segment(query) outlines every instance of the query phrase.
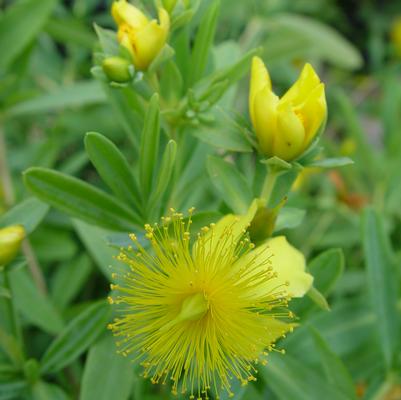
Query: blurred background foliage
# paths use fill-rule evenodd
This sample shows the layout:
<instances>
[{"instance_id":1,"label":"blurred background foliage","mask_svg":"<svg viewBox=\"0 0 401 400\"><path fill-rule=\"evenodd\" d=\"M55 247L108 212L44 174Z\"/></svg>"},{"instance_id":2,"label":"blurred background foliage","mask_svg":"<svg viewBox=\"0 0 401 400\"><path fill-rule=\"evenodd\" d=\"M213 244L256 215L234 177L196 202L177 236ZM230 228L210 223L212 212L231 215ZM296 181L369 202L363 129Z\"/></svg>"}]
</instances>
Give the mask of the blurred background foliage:
<instances>
[{"instance_id":1,"label":"blurred background foliage","mask_svg":"<svg viewBox=\"0 0 401 400\"><path fill-rule=\"evenodd\" d=\"M292 211L282 223L282 230L307 257L319 289L328 299L331 311L320 310L308 298L293 303L303 325L280 344L287 352L286 357L273 353L267 368L261 368L258 383L236 390L237 398L248 399L375 399L392 400L401 399L400 309L401 213L401 45L391 33L394 22L401 11L401 1L291 0L222 0L214 43L207 65L208 71L231 64L252 48L262 46L261 54L272 75L276 92L281 94L297 77L300 66L307 61L315 66L327 88L329 119L327 129L322 139L328 156L350 156L356 164L332 171L319 168L304 169L293 186L287 205ZM115 29L109 12L111 2L99 0L2 0L0 19L0 160L3 184L0 188L0 226L23 221L30 235L23 247L23 254L10 266L10 280L17 310L23 322L24 349L0 331L0 399L134 399L138 400L169 399L167 388L154 387L134 374L132 365L115 354L112 339L103 331L110 314L102 299L107 296L113 248L106 245L104 237L118 243L120 235L68 216L33 197L23 184L22 173L31 166L53 168L104 188L85 151L84 138L87 131L100 132L115 143L132 164L138 156L115 104L109 101L104 87L91 74L93 51L98 45L93 24ZM208 135L196 156L201 175L186 177L192 185L182 185L176 207L196 206L202 211L228 212L233 208L220 192L216 192L206 171L206 155L217 153ZM248 93L248 73L230 89L223 102L240 114L247 115ZM203 0L189 25L194 33L212 0ZM247 152L236 159L249 182L255 173L247 168ZM142 2L152 9L153 1Z\"/></svg>"}]
</instances>

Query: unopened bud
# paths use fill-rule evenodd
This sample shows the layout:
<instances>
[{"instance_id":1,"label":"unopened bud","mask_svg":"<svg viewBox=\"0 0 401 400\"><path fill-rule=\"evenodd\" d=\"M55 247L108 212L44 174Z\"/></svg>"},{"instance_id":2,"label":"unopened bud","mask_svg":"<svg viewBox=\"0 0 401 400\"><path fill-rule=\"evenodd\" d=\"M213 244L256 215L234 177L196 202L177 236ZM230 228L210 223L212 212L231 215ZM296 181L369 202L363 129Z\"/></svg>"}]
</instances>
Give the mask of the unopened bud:
<instances>
[{"instance_id":1,"label":"unopened bud","mask_svg":"<svg viewBox=\"0 0 401 400\"><path fill-rule=\"evenodd\" d=\"M131 76L130 68L131 64L125 59L120 57L109 57L103 60L102 67L104 72L110 80L115 82L122 83L126 82L132 79L132 74Z\"/></svg>"},{"instance_id":2,"label":"unopened bud","mask_svg":"<svg viewBox=\"0 0 401 400\"><path fill-rule=\"evenodd\" d=\"M15 225L0 229L0 265L5 265L12 261L15 257L19 250L21 243L25 236L25 231L22 225Z\"/></svg>"}]
</instances>

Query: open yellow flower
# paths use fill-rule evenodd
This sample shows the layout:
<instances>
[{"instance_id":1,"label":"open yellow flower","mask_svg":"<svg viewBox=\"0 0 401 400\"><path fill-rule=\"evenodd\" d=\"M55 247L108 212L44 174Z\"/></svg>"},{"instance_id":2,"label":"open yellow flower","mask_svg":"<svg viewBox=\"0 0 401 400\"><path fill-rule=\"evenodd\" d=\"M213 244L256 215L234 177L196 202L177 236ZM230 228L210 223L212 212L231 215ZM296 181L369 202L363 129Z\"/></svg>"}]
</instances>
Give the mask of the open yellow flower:
<instances>
[{"instance_id":1,"label":"open yellow flower","mask_svg":"<svg viewBox=\"0 0 401 400\"><path fill-rule=\"evenodd\" d=\"M118 316L109 327L118 338L119 352L124 355L130 355L144 366L144 377L150 377L153 383L164 383L171 379L173 393L188 393L191 399L207 398L209 392L213 392L217 400L220 388L232 396L231 377L237 378L243 385L255 379L257 362L265 363L269 351L274 350L274 342L293 328L294 324L290 322L291 314L286 305L292 296L301 296L310 288L312 277L304 272L305 262L303 256L282 238L272 239L268 244L255 248L246 235L246 230L256 211L256 203L245 216L227 215L218 222L201 229L191 247L191 218L184 220L183 215L174 211L159 225L145 227L150 249L146 250L135 235L130 235L134 245L122 250L118 258L130 268L112 276L117 282L111 286L115 292L109 303L118 304Z\"/></svg>"},{"instance_id":2,"label":"open yellow flower","mask_svg":"<svg viewBox=\"0 0 401 400\"><path fill-rule=\"evenodd\" d=\"M12 261L18 253L21 243L25 236L25 231L22 225L14 225L1 229L0 230L0 266L5 265Z\"/></svg>"},{"instance_id":3,"label":"open yellow flower","mask_svg":"<svg viewBox=\"0 0 401 400\"><path fill-rule=\"evenodd\" d=\"M121 44L128 49L132 56L135 67L140 70L146 70L147 68L156 57L164 46L169 32L170 24L170 20L168 12L162 8L159 9L159 23L155 20L150 20L137 8L125 0L119 0L113 2L112 9L112 15L118 26L118 39Z\"/></svg>"},{"instance_id":4,"label":"open yellow flower","mask_svg":"<svg viewBox=\"0 0 401 400\"><path fill-rule=\"evenodd\" d=\"M255 56L252 63L249 102L250 115L257 136L261 151L269 157L276 156L287 161L295 159L307 149L315 137L326 118L327 110L324 87L310 63L305 65L298 79L281 99L273 93L269 74L262 60Z\"/></svg>"}]
</instances>

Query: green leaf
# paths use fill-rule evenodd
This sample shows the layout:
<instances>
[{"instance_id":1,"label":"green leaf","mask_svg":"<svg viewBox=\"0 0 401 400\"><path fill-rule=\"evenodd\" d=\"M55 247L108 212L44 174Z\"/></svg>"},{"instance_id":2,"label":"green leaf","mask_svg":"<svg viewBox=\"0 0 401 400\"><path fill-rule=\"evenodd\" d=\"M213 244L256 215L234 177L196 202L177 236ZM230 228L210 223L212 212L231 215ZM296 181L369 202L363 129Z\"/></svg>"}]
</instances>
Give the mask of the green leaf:
<instances>
[{"instance_id":1,"label":"green leaf","mask_svg":"<svg viewBox=\"0 0 401 400\"><path fill-rule=\"evenodd\" d=\"M344 269L344 256L341 249L330 249L316 256L308 265L309 272L314 276L314 286L322 293L327 296L331 292L339 278L341 277Z\"/></svg>"},{"instance_id":2,"label":"green leaf","mask_svg":"<svg viewBox=\"0 0 401 400\"><path fill-rule=\"evenodd\" d=\"M32 400L69 400L70 398L60 387L54 384L51 384L44 381L38 381L32 388Z\"/></svg>"},{"instance_id":3,"label":"green leaf","mask_svg":"<svg viewBox=\"0 0 401 400\"><path fill-rule=\"evenodd\" d=\"M174 169L175 161L177 146L175 141L170 140L167 144L164 152L156 182L154 190L150 198L148 210L154 209L163 196L168 186Z\"/></svg>"},{"instance_id":4,"label":"green leaf","mask_svg":"<svg viewBox=\"0 0 401 400\"><path fill-rule=\"evenodd\" d=\"M75 18L53 18L46 23L45 29L48 34L58 42L64 43L70 45L73 43L86 48L92 50L96 40L96 37L93 33L81 19Z\"/></svg>"},{"instance_id":5,"label":"green leaf","mask_svg":"<svg viewBox=\"0 0 401 400\"><path fill-rule=\"evenodd\" d=\"M103 180L112 190L118 198L127 204L131 204L135 205L137 210L140 208L140 201L139 190L130 167L126 159L113 142L112 142L104 136L95 132L88 132L85 137L85 145L86 151L92 163Z\"/></svg>"},{"instance_id":6,"label":"green leaf","mask_svg":"<svg viewBox=\"0 0 401 400\"><path fill-rule=\"evenodd\" d=\"M326 299L322 293L314 287L312 286L307 293L307 296L320 308L324 310L329 311L330 307Z\"/></svg>"},{"instance_id":7,"label":"green leaf","mask_svg":"<svg viewBox=\"0 0 401 400\"><path fill-rule=\"evenodd\" d=\"M0 217L0 226L5 226L9 225L18 224L23 225L25 229L28 234L33 232L43 219L46 215L49 209L48 205L35 198L28 198L15 206L7 212Z\"/></svg>"},{"instance_id":8,"label":"green leaf","mask_svg":"<svg viewBox=\"0 0 401 400\"><path fill-rule=\"evenodd\" d=\"M85 367L82 380L81 392L79 398L82 400L127 400L130 393L134 378L133 364L130 360L116 353L116 348L115 341L111 334L107 334L99 340L90 348Z\"/></svg>"},{"instance_id":9,"label":"green leaf","mask_svg":"<svg viewBox=\"0 0 401 400\"><path fill-rule=\"evenodd\" d=\"M61 317L47 296L43 295L34 284L32 278L25 269L19 268L21 269L13 269L9 274L12 292L16 307L26 320L34 325L51 334L57 334L63 329L64 323Z\"/></svg>"},{"instance_id":10,"label":"green leaf","mask_svg":"<svg viewBox=\"0 0 401 400\"><path fill-rule=\"evenodd\" d=\"M220 158L210 156L207 161L207 168L211 181L227 205L237 214L245 214L252 201L252 193L244 176L236 169L234 165L227 162Z\"/></svg>"},{"instance_id":11,"label":"green leaf","mask_svg":"<svg viewBox=\"0 0 401 400\"><path fill-rule=\"evenodd\" d=\"M277 14L267 19L263 20L263 26L272 32L288 34L291 33L293 37L293 43L299 45L300 40L304 40L304 45L301 50L307 49L333 64L346 69L356 69L361 67L363 63L363 59L357 49L334 29L314 19L298 15L286 14ZM266 52L270 59L274 58L273 45L271 50L265 42ZM277 35L273 38L277 41Z\"/></svg>"},{"instance_id":12,"label":"green leaf","mask_svg":"<svg viewBox=\"0 0 401 400\"><path fill-rule=\"evenodd\" d=\"M200 22L197 34L194 41L193 51L192 52L190 76L189 80L190 86L197 82L203 76L210 54L210 49L213 43L220 5L220 0L214 0Z\"/></svg>"},{"instance_id":13,"label":"green leaf","mask_svg":"<svg viewBox=\"0 0 401 400\"><path fill-rule=\"evenodd\" d=\"M166 44L149 66L148 71L149 75L150 74L156 73L159 68L165 63L169 60L173 58L175 54L175 50L170 46Z\"/></svg>"},{"instance_id":14,"label":"green leaf","mask_svg":"<svg viewBox=\"0 0 401 400\"><path fill-rule=\"evenodd\" d=\"M325 397L331 400L345 400L341 391L329 384L321 374L319 369L310 367L304 362L299 361L288 354L282 355L274 353L270 353L268 362L265 367L258 368L265 380L267 384L280 400L287 400L291 399L304 400L321 400L323 392Z\"/></svg>"},{"instance_id":15,"label":"green leaf","mask_svg":"<svg viewBox=\"0 0 401 400\"><path fill-rule=\"evenodd\" d=\"M115 31L103 28L96 24L94 24L95 31L99 39L100 44L103 51L106 56L116 56L120 55L120 47L119 43L117 39L117 35Z\"/></svg>"},{"instance_id":16,"label":"green leaf","mask_svg":"<svg viewBox=\"0 0 401 400\"><path fill-rule=\"evenodd\" d=\"M23 1L15 2L12 6L8 7L0 19L0 69L7 69L26 48L37 36L42 27L51 14L52 10L56 3L56 0L42 0L39 2L36 0L25 0Z\"/></svg>"},{"instance_id":17,"label":"green leaf","mask_svg":"<svg viewBox=\"0 0 401 400\"><path fill-rule=\"evenodd\" d=\"M85 252L72 261L70 260L58 266L57 270L52 278L51 293L52 300L56 306L62 309L66 307L76 296L85 284L87 279L93 268L92 262L89 256Z\"/></svg>"},{"instance_id":18,"label":"green leaf","mask_svg":"<svg viewBox=\"0 0 401 400\"><path fill-rule=\"evenodd\" d=\"M291 229L299 226L302 222L306 214L305 210L300 209L291 207L285 207L280 210L275 226L275 232L285 229Z\"/></svg>"},{"instance_id":19,"label":"green leaf","mask_svg":"<svg viewBox=\"0 0 401 400\"><path fill-rule=\"evenodd\" d=\"M315 160L307 164L307 168L308 167L333 168L340 167L354 164L353 160L348 157L339 157L337 158L330 158L319 160Z\"/></svg>"},{"instance_id":20,"label":"green leaf","mask_svg":"<svg viewBox=\"0 0 401 400\"><path fill-rule=\"evenodd\" d=\"M215 107L212 115L213 121L209 124L203 124L197 129L192 131L193 135L207 144L230 151L239 152L252 152L252 147L247 137L247 133L243 126L236 122L229 114L219 107Z\"/></svg>"},{"instance_id":21,"label":"green leaf","mask_svg":"<svg viewBox=\"0 0 401 400\"><path fill-rule=\"evenodd\" d=\"M0 382L0 400L12 400L21 399L25 390L27 386L27 383L23 380L15 380L11 381L5 382Z\"/></svg>"},{"instance_id":22,"label":"green leaf","mask_svg":"<svg viewBox=\"0 0 401 400\"><path fill-rule=\"evenodd\" d=\"M312 329L312 333L314 338L316 348L318 351L325 374L326 378L331 385L342 392L344 396L344 400L348 399L351 400L356 400L355 386L353 382L350 374L341 360L329 347L325 341L321 336L316 329Z\"/></svg>"},{"instance_id":23,"label":"green leaf","mask_svg":"<svg viewBox=\"0 0 401 400\"><path fill-rule=\"evenodd\" d=\"M49 169L33 167L24 172L24 181L26 186L38 197L53 206L71 215L101 226L111 229L125 231L130 231L140 222L135 214L123 204L113 197L90 185L76 178Z\"/></svg>"},{"instance_id":24,"label":"green leaf","mask_svg":"<svg viewBox=\"0 0 401 400\"><path fill-rule=\"evenodd\" d=\"M397 309L397 288L399 284L399 272L395 264L390 248L388 239L385 235L383 229L382 221L377 212L370 208L364 210L362 221L362 236L364 256L367 270L367 278L371 303L377 319L376 329L379 335L381 349L388 368L392 365L392 361L395 354L395 348L399 342L399 313Z\"/></svg>"},{"instance_id":25,"label":"green leaf","mask_svg":"<svg viewBox=\"0 0 401 400\"><path fill-rule=\"evenodd\" d=\"M41 369L42 373L54 373L68 365L83 353L96 339L105 329L110 316L110 306L103 301L93 304L88 307L69 323L66 327L55 339L47 349L41 361Z\"/></svg>"},{"instance_id":26,"label":"green leaf","mask_svg":"<svg viewBox=\"0 0 401 400\"><path fill-rule=\"evenodd\" d=\"M91 225L79 220L73 219L72 222L77 233L89 253L100 270L106 277L111 282L111 275L112 271L110 266L117 266L118 264L114 258L117 254L116 250L109 246L107 236L111 233L98 227Z\"/></svg>"},{"instance_id":27,"label":"green leaf","mask_svg":"<svg viewBox=\"0 0 401 400\"><path fill-rule=\"evenodd\" d=\"M28 100L18 103L6 111L6 116L11 117L18 117L33 114L52 112L62 110L66 108L76 107L80 107L91 104L104 103L106 99L101 87L97 81L84 81L72 84L68 86L59 87L51 92L43 94Z\"/></svg>"},{"instance_id":28,"label":"green leaf","mask_svg":"<svg viewBox=\"0 0 401 400\"><path fill-rule=\"evenodd\" d=\"M148 110L147 110L141 138L140 159L139 166L140 186L142 190L144 200L146 200L151 190L155 168L156 168L160 136L160 126L159 103L159 97L156 92L152 97L149 104Z\"/></svg>"}]
</instances>

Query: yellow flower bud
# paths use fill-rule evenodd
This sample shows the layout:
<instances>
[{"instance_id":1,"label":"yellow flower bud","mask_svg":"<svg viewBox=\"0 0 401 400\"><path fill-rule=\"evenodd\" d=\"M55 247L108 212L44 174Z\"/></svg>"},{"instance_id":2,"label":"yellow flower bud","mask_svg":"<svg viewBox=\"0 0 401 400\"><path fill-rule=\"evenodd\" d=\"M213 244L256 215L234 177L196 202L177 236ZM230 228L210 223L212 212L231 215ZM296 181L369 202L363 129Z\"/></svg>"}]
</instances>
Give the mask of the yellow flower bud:
<instances>
[{"instance_id":1,"label":"yellow flower bud","mask_svg":"<svg viewBox=\"0 0 401 400\"><path fill-rule=\"evenodd\" d=\"M25 236L25 232L24 228L20 225L15 225L0 229L0 265L5 265L12 261L15 257L20 247L21 243Z\"/></svg>"},{"instance_id":2,"label":"yellow flower bud","mask_svg":"<svg viewBox=\"0 0 401 400\"><path fill-rule=\"evenodd\" d=\"M119 57L108 57L103 61L102 66L103 70L109 79L115 82L123 83L129 81L131 78L130 69L129 71L130 63L123 58Z\"/></svg>"},{"instance_id":3,"label":"yellow flower bud","mask_svg":"<svg viewBox=\"0 0 401 400\"><path fill-rule=\"evenodd\" d=\"M170 18L168 12L162 8L159 9L159 23L155 20L150 20L137 8L129 3L125 0L116 0L112 6L112 15L118 26L118 39L121 44L128 49L132 56L135 67L140 70L146 70L147 68L156 57L165 45L170 26Z\"/></svg>"},{"instance_id":4,"label":"yellow flower bud","mask_svg":"<svg viewBox=\"0 0 401 400\"><path fill-rule=\"evenodd\" d=\"M396 17L392 24L391 30L390 33L390 37L393 45L398 56L401 57L401 16L397 16L399 17Z\"/></svg>"},{"instance_id":5,"label":"yellow flower bud","mask_svg":"<svg viewBox=\"0 0 401 400\"><path fill-rule=\"evenodd\" d=\"M305 64L299 78L281 99L272 92L270 76L262 60L258 57L254 57L252 65L249 100L249 109L251 118L258 140L261 152L270 157L276 156L287 161L295 159L307 149L315 137L326 118L327 110L324 87L319 78L310 64Z\"/></svg>"}]
</instances>

